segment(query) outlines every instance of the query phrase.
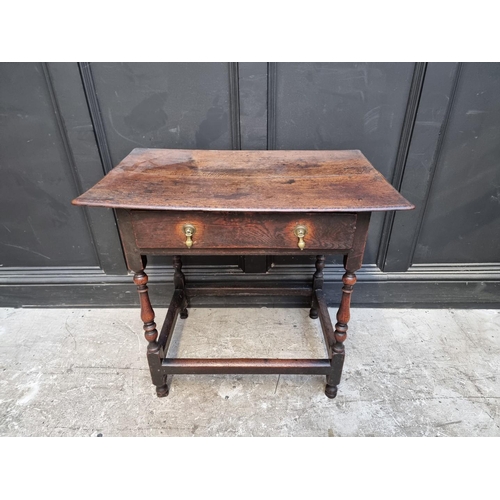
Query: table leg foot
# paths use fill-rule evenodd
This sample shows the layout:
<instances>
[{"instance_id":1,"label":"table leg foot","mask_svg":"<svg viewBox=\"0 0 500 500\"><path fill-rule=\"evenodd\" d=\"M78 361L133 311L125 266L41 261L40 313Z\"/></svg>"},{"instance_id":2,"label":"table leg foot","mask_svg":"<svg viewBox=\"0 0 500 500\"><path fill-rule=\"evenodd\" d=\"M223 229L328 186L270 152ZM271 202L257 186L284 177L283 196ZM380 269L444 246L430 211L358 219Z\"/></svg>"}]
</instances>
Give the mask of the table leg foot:
<instances>
[{"instance_id":1,"label":"table leg foot","mask_svg":"<svg viewBox=\"0 0 500 500\"><path fill-rule=\"evenodd\" d=\"M156 387L156 392L158 397L167 397L169 393L169 389L167 384L164 384L164 385Z\"/></svg>"},{"instance_id":2,"label":"table leg foot","mask_svg":"<svg viewBox=\"0 0 500 500\"><path fill-rule=\"evenodd\" d=\"M332 399L336 397L338 389L338 387L336 386L331 385L327 384L325 390L325 394L328 398Z\"/></svg>"},{"instance_id":3,"label":"table leg foot","mask_svg":"<svg viewBox=\"0 0 500 500\"><path fill-rule=\"evenodd\" d=\"M319 315L318 310L315 308L311 308L309 313L309 317L312 319L318 319Z\"/></svg>"},{"instance_id":4,"label":"table leg foot","mask_svg":"<svg viewBox=\"0 0 500 500\"><path fill-rule=\"evenodd\" d=\"M181 319L185 319L188 318L188 310L186 309L184 309L180 311L180 317Z\"/></svg>"}]
</instances>

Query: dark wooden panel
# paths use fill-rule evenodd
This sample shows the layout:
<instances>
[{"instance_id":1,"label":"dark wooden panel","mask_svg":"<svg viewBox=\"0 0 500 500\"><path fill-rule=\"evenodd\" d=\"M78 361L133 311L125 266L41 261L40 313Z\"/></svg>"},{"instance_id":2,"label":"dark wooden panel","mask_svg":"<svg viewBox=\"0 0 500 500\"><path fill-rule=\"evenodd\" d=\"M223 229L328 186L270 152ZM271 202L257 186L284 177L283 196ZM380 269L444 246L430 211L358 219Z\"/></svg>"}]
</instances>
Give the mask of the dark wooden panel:
<instances>
[{"instance_id":1,"label":"dark wooden panel","mask_svg":"<svg viewBox=\"0 0 500 500\"><path fill-rule=\"evenodd\" d=\"M404 167L404 176L401 183L401 193L415 204L415 210L410 213L402 214L395 213L390 236L390 241L385 254L380 256L386 262L381 262L381 266L385 272L397 272L406 271L411 265L415 247L435 169L449 117L453 105L456 86L460 69L460 65L456 63L429 63L426 72L410 146Z\"/></svg>"},{"instance_id":2,"label":"dark wooden panel","mask_svg":"<svg viewBox=\"0 0 500 500\"><path fill-rule=\"evenodd\" d=\"M229 71L229 63L92 63L92 72L113 162L115 165L135 147L191 148L208 149L231 149Z\"/></svg>"},{"instance_id":3,"label":"dark wooden panel","mask_svg":"<svg viewBox=\"0 0 500 500\"><path fill-rule=\"evenodd\" d=\"M71 200L77 193L74 162L63 122L59 113L57 101L50 75L41 63L7 63L0 66L0 144L1 181L0 186L0 263L3 267L16 266L98 266L98 259L92 243L88 225L83 212L71 206Z\"/></svg>"},{"instance_id":4,"label":"dark wooden panel","mask_svg":"<svg viewBox=\"0 0 500 500\"><path fill-rule=\"evenodd\" d=\"M408 63L277 63L275 108L276 129L268 132L275 135L275 145L277 149L360 149L374 166L388 179L392 179L412 82L414 64ZM370 228L370 234L365 255L365 262L375 262L378 250L383 221L383 216L374 213Z\"/></svg>"},{"instance_id":5,"label":"dark wooden panel","mask_svg":"<svg viewBox=\"0 0 500 500\"><path fill-rule=\"evenodd\" d=\"M241 134L241 149L252 150L264 150L267 146L267 63L239 63L240 118Z\"/></svg>"},{"instance_id":6,"label":"dark wooden panel","mask_svg":"<svg viewBox=\"0 0 500 500\"><path fill-rule=\"evenodd\" d=\"M413 135L418 112L427 67L427 63L420 62L415 64L403 125L400 138L396 160L393 171L391 181L392 185L400 192L405 170L406 162L411 148ZM384 268L390 241L391 233L396 213L392 211L385 214L384 221L381 233L377 261L377 265L382 269Z\"/></svg>"},{"instance_id":7,"label":"dark wooden panel","mask_svg":"<svg viewBox=\"0 0 500 500\"><path fill-rule=\"evenodd\" d=\"M93 185L105 174L96 141L96 132L91 119L82 81L77 63L51 63L47 65L50 73L61 116L71 150L78 188L81 193ZM83 209L85 213L90 226L93 241L99 260L100 267L107 273L116 274L122 274L127 272L113 210L105 210Z\"/></svg>"},{"instance_id":8,"label":"dark wooden panel","mask_svg":"<svg viewBox=\"0 0 500 500\"><path fill-rule=\"evenodd\" d=\"M307 250L351 249L356 225L356 214L291 214L279 213L270 215L249 213L231 213L144 211L131 211L136 243L139 248L165 248L186 250L186 237L183 230L184 224L192 224L196 230L192 237L193 245L190 250L213 249L284 249L300 251L297 245L298 239L293 230L299 225L303 225L307 230L304 240Z\"/></svg>"},{"instance_id":9,"label":"dark wooden panel","mask_svg":"<svg viewBox=\"0 0 500 500\"><path fill-rule=\"evenodd\" d=\"M414 263L450 263L454 262L473 263L499 262L500 258L500 101L500 63L467 63L463 66L436 171L414 257Z\"/></svg>"}]
</instances>

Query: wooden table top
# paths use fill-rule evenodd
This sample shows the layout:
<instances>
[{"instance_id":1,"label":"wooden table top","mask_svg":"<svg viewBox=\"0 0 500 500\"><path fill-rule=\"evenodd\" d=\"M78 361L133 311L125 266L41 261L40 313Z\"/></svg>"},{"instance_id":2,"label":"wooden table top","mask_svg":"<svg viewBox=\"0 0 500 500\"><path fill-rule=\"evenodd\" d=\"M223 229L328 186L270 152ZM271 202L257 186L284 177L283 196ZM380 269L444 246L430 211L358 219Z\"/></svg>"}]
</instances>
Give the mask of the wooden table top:
<instances>
[{"instance_id":1,"label":"wooden table top","mask_svg":"<svg viewBox=\"0 0 500 500\"><path fill-rule=\"evenodd\" d=\"M93 187L72 202L76 205L81 205L133 209L271 212L345 212L407 210L415 207L397 192L358 150L326 151L272 151L149 149L135 149Z\"/></svg>"}]
</instances>

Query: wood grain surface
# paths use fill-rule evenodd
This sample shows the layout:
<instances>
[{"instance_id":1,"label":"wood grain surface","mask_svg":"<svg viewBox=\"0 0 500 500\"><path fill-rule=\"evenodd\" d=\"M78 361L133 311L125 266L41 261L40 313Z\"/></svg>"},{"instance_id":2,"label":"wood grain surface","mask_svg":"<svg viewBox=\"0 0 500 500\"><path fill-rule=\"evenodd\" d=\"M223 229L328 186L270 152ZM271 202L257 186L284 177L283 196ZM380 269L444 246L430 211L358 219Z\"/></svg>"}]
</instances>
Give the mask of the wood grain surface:
<instances>
[{"instance_id":1,"label":"wood grain surface","mask_svg":"<svg viewBox=\"0 0 500 500\"><path fill-rule=\"evenodd\" d=\"M124 160L93 187L72 202L76 205L81 205L136 209L224 211L276 212L342 212L400 210L413 209L413 205L398 193L358 150L334 151L241 151L134 149Z\"/></svg>"}]
</instances>

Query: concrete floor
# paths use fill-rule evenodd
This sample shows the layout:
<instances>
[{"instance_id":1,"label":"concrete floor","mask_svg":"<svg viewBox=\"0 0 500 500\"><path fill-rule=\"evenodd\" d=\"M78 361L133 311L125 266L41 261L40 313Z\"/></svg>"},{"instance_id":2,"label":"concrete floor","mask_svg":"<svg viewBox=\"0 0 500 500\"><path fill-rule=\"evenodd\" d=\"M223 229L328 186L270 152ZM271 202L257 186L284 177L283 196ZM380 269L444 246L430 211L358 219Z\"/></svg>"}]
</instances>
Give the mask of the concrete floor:
<instances>
[{"instance_id":1,"label":"concrete floor","mask_svg":"<svg viewBox=\"0 0 500 500\"><path fill-rule=\"evenodd\" d=\"M500 436L500 310L353 309L346 349L344 374L337 398L331 401L324 396L325 376L265 375L174 376L168 398L158 399L151 383L145 355L145 344L138 309L0 309L0 436L208 436ZM179 320L171 350L181 356L204 357L325 357L318 320L310 320L306 309L264 309L192 309L187 320ZM160 324L167 310L157 309L157 317Z\"/></svg>"}]
</instances>

